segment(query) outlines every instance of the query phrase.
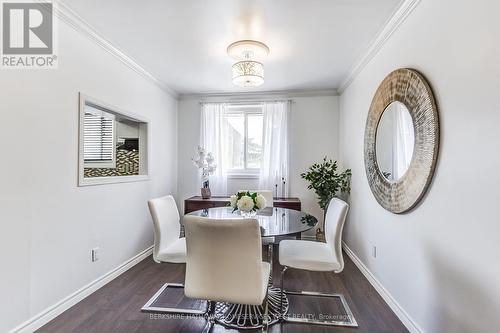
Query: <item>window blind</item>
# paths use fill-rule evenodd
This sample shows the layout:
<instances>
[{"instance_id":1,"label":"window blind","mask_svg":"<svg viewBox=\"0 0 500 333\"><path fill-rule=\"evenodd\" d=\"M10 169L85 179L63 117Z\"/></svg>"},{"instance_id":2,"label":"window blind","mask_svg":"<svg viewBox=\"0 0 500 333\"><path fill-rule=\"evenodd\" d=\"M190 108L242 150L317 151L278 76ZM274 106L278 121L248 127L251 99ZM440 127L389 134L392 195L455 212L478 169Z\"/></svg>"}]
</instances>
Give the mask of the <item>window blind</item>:
<instances>
[{"instance_id":1,"label":"window blind","mask_svg":"<svg viewBox=\"0 0 500 333\"><path fill-rule=\"evenodd\" d=\"M113 162L113 153L114 149L113 144L113 127L114 123L113 119L90 113L85 113L84 118L84 158L85 162Z\"/></svg>"}]
</instances>

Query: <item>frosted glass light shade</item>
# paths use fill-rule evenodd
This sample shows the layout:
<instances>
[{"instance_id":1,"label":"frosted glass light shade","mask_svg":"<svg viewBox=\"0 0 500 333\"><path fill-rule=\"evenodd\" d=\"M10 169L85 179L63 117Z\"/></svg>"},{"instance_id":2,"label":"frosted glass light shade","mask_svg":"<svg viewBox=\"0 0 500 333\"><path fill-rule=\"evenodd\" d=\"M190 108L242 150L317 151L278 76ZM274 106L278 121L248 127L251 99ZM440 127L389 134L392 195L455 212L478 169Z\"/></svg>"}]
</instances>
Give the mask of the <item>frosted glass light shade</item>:
<instances>
[{"instance_id":1,"label":"frosted glass light shade","mask_svg":"<svg viewBox=\"0 0 500 333\"><path fill-rule=\"evenodd\" d=\"M241 61L236 63L232 67L232 80L233 84L242 87L254 87L262 85L264 82L264 69L263 64L255 61Z\"/></svg>"}]
</instances>

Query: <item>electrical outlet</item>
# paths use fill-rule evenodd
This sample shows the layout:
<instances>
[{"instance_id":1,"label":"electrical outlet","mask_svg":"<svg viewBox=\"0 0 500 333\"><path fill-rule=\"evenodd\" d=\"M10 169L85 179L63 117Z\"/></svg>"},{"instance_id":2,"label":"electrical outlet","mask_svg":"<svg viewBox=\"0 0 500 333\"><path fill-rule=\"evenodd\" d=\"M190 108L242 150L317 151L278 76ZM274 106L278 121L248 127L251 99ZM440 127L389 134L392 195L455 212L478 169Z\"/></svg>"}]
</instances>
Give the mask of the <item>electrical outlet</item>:
<instances>
[{"instance_id":1,"label":"electrical outlet","mask_svg":"<svg viewBox=\"0 0 500 333\"><path fill-rule=\"evenodd\" d=\"M99 247L98 247L91 249L91 258L92 262L94 262L98 260L99 260Z\"/></svg>"},{"instance_id":2,"label":"electrical outlet","mask_svg":"<svg viewBox=\"0 0 500 333\"><path fill-rule=\"evenodd\" d=\"M377 248L376 246L372 246L372 255L375 259L377 256Z\"/></svg>"}]
</instances>

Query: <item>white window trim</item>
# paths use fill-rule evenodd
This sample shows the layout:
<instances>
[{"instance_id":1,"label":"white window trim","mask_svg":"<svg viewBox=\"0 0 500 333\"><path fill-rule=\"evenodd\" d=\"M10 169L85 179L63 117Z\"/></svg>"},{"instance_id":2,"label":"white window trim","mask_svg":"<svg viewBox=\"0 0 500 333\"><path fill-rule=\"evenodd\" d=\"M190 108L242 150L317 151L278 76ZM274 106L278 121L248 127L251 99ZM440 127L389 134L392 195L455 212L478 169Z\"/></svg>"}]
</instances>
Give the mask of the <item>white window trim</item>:
<instances>
[{"instance_id":1,"label":"white window trim","mask_svg":"<svg viewBox=\"0 0 500 333\"><path fill-rule=\"evenodd\" d=\"M256 114L263 115L261 102L255 104L241 105L237 104L233 104L228 106L228 114L234 113L235 114L244 113L244 120L245 124L244 129L244 169L229 169L227 172L228 178L233 179L259 179L260 169L258 168L247 168L247 159L248 137L248 114Z\"/></svg>"},{"instance_id":2,"label":"white window trim","mask_svg":"<svg viewBox=\"0 0 500 333\"><path fill-rule=\"evenodd\" d=\"M228 172L228 179L259 179L259 172L255 173L240 173L242 172L234 173Z\"/></svg>"},{"instance_id":3,"label":"white window trim","mask_svg":"<svg viewBox=\"0 0 500 333\"><path fill-rule=\"evenodd\" d=\"M150 152L151 132L150 121L146 118L140 115L123 110L93 98L80 92L79 97L79 161L78 186L88 186L109 184L130 182L145 181L149 180ZM138 122L140 122L140 129L139 152L146 152L140 155L139 175L100 177L84 177L84 168L88 166L84 162L84 153L83 148L84 133L83 128L84 124L85 106L87 104L94 105L104 109L109 113L126 117Z\"/></svg>"}]
</instances>

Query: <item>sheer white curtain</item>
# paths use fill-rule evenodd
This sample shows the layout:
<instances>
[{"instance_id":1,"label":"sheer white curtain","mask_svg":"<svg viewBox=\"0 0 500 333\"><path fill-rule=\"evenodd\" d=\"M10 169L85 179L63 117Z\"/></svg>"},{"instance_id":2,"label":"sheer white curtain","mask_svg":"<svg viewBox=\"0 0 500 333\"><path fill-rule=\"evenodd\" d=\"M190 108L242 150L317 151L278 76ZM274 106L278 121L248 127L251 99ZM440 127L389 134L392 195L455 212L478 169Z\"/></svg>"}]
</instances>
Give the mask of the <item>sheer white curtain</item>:
<instances>
[{"instance_id":1,"label":"sheer white curtain","mask_svg":"<svg viewBox=\"0 0 500 333\"><path fill-rule=\"evenodd\" d=\"M288 196L289 171L288 130L288 124L290 101L279 101L276 102L263 103L263 148L262 159L259 178L259 189L264 190L272 190L275 195L277 186L277 196Z\"/></svg>"},{"instance_id":2,"label":"sheer white curtain","mask_svg":"<svg viewBox=\"0 0 500 333\"><path fill-rule=\"evenodd\" d=\"M227 177L228 161L227 157L228 152L223 140L228 131L228 126L226 117L227 111L227 104L223 103L203 103L201 106L201 123L200 146L206 149L207 152L211 152L213 155L217 166L215 174L210 177L210 187L213 195L227 195Z\"/></svg>"},{"instance_id":3,"label":"sheer white curtain","mask_svg":"<svg viewBox=\"0 0 500 333\"><path fill-rule=\"evenodd\" d=\"M403 105L398 105L398 109L394 113L394 127L393 150L393 165L392 167L394 175L394 179L400 179L408 169L412 158L414 146L414 138L413 123L410 115Z\"/></svg>"}]
</instances>

